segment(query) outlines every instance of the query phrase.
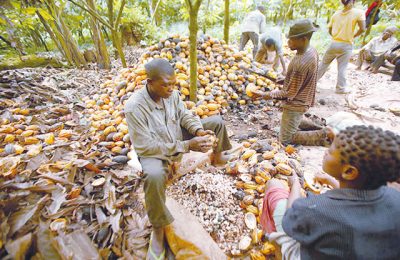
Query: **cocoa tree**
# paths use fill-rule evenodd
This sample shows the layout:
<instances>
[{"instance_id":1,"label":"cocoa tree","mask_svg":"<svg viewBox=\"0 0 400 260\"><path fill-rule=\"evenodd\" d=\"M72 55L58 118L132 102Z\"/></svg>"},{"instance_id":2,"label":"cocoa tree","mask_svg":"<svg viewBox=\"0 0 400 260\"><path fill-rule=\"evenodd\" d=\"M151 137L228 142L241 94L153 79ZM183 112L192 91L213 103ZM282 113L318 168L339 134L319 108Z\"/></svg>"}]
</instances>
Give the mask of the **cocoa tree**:
<instances>
[{"instance_id":1,"label":"cocoa tree","mask_svg":"<svg viewBox=\"0 0 400 260\"><path fill-rule=\"evenodd\" d=\"M122 0L116 18L114 12L114 0L107 0L107 17L108 21L102 18L98 11L90 7L73 0L68 0L72 3L89 13L93 17L97 19L99 23L100 23L106 27L111 31L111 38L113 45L117 52L117 54L121 60L122 65L124 68L127 67L125 56L123 51L121 37L118 29L121 23L122 13L126 3L126 0Z\"/></svg>"},{"instance_id":2,"label":"cocoa tree","mask_svg":"<svg viewBox=\"0 0 400 260\"><path fill-rule=\"evenodd\" d=\"M67 26L63 17L64 13L63 7L64 7L63 3L55 4L54 0L45 0L43 1L45 9L41 8L40 4L36 9L36 13L38 17L42 23L44 27L52 39L55 43L57 47L66 59L69 64L78 67L86 67L86 62L81 52L80 51L77 43L73 37L71 31Z\"/></svg>"},{"instance_id":3,"label":"cocoa tree","mask_svg":"<svg viewBox=\"0 0 400 260\"><path fill-rule=\"evenodd\" d=\"M185 0L189 14L189 33L190 49L189 53L190 65L190 100L196 103L197 99L197 43L198 21L198 14L202 1L203 0Z\"/></svg>"},{"instance_id":4,"label":"cocoa tree","mask_svg":"<svg viewBox=\"0 0 400 260\"><path fill-rule=\"evenodd\" d=\"M100 29L99 23L97 18L93 16L91 16L90 21L90 25L92 32L92 37L97 56L97 61L100 66L105 69L110 69L111 65L110 63L110 59L105 42L102 31ZM87 3L88 7L94 10L96 9L95 6L94 0L87 0Z\"/></svg>"},{"instance_id":5,"label":"cocoa tree","mask_svg":"<svg viewBox=\"0 0 400 260\"><path fill-rule=\"evenodd\" d=\"M230 2L229 0L225 0L225 4L224 19L224 39L227 44L229 44L229 28L230 18L229 14L230 14L229 10L229 6Z\"/></svg>"}]
</instances>

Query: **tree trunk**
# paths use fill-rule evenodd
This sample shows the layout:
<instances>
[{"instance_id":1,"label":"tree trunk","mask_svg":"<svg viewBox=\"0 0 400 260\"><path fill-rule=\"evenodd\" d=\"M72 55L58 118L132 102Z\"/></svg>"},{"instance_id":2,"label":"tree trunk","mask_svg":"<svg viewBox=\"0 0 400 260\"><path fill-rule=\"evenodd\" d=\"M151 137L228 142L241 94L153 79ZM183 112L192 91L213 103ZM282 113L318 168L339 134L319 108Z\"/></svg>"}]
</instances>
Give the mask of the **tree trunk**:
<instances>
[{"instance_id":1,"label":"tree trunk","mask_svg":"<svg viewBox=\"0 0 400 260\"><path fill-rule=\"evenodd\" d=\"M224 39L227 45L228 43L229 45L229 34L230 18L229 5L230 0L225 0L225 6L224 23Z\"/></svg>"},{"instance_id":2,"label":"tree trunk","mask_svg":"<svg viewBox=\"0 0 400 260\"><path fill-rule=\"evenodd\" d=\"M116 18L118 19L114 19L114 14L113 12L114 8L113 4L113 0L109 0L107 1L108 11L108 17L109 23L112 27L111 32L111 39L113 43L114 48L115 48L118 55L121 60L122 65L125 69L127 66L124 53L122 48L121 37L119 37L117 29L118 29L119 25L119 20L118 22L119 17ZM125 3L125 1L123 0L121 4L121 7L119 12L121 13Z\"/></svg>"},{"instance_id":3,"label":"tree trunk","mask_svg":"<svg viewBox=\"0 0 400 260\"><path fill-rule=\"evenodd\" d=\"M197 0L194 2L191 0L186 0L189 12L189 32L190 50L189 54L190 62L190 100L197 103L197 43L198 21L198 14L199 10L202 0Z\"/></svg>"},{"instance_id":4,"label":"tree trunk","mask_svg":"<svg viewBox=\"0 0 400 260\"><path fill-rule=\"evenodd\" d=\"M366 43L366 38L370 33L372 27L376 16L379 9L381 5L380 3L379 5L377 5L371 18L370 23L364 35L362 45L363 47Z\"/></svg>"},{"instance_id":5,"label":"tree trunk","mask_svg":"<svg viewBox=\"0 0 400 260\"><path fill-rule=\"evenodd\" d=\"M83 56L78 47L78 46L69 29L66 25L64 21L62 16L63 10L58 9L58 7L54 4L53 0L45 0L46 6L53 19L48 21L37 11L36 12L43 25L48 33L57 46L57 47L63 55L69 64L73 64L77 67L83 66L86 67L86 62Z\"/></svg>"},{"instance_id":6,"label":"tree trunk","mask_svg":"<svg viewBox=\"0 0 400 260\"><path fill-rule=\"evenodd\" d=\"M69 64L72 64L72 60L69 60L66 53L65 53L61 44L57 39L51 28L51 27L43 17L37 10L36 13L36 14L44 27L46 31L50 36L50 37L56 45L61 54L62 54Z\"/></svg>"},{"instance_id":7,"label":"tree trunk","mask_svg":"<svg viewBox=\"0 0 400 260\"><path fill-rule=\"evenodd\" d=\"M92 31L92 37L93 41L96 51L97 57L97 61L101 68L108 69L112 68L111 67L110 58L107 49L103 35L99 27L98 21L95 17L91 16L90 22L90 26ZM91 9L95 10L95 7L94 0L87 0L87 4Z\"/></svg>"},{"instance_id":8,"label":"tree trunk","mask_svg":"<svg viewBox=\"0 0 400 260\"><path fill-rule=\"evenodd\" d=\"M67 48L69 48L72 55L74 61L77 67L84 66L86 69L87 65L86 62L82 53L79 49L78 45L74 38L73 37L71 32L67 26L66 25L63 18L62 18L60 14L59 19L59 21L61 29L61 35L64 37L67 44Z\"/></svg>"},{"instance_id":9,"label":"tree trunk","mask_svg":"<svg viewBox=\"0 0 400 260\"><path fill-rule=\"evenodd\" d=\"M160 3L161 5L161 0L152 0L151 2L151 6L152 20L154 20L156 25L156 26L160 26L162 22L161 16L159 15L159 11L158 11Z\"/></svg>"}]
</instances>

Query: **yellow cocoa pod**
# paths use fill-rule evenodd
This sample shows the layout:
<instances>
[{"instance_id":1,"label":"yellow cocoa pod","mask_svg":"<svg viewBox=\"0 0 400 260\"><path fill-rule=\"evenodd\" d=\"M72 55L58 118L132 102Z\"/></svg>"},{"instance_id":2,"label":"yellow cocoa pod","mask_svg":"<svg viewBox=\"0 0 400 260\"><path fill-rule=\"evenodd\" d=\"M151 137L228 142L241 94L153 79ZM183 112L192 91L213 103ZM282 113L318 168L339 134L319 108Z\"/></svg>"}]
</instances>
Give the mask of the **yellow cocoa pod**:
<instances>
[{"instance_id":1,"label":"yellow cocoa pod","mask_svg":"<svg viewBox=\"0 0 400 260\"><path fill-rule=\"evenodd\" d=\"M269 255L274 253L275 251L275 246L269 242L265 242L262 247L261 252L262 253L265 255Z\"/></svg>"},{"instance_id":2,"label":"yellow cocoa pod","mask_svg":"<svg viewBox=\"0 0 400 260\"><path fill-rule=\"evenodd\" d=\"M116 146L114 147L110 150L114 153L120 154L122 150L123 149L119 146Z\"/></svg>"},{"instance_id":3,"label":"yellow cocoa pod","mask_svg":"<svg viewBox=\"0 0 400 260\"><path fill-rule=\"evenodd\" d=\"M53 144L55 140L54 134L52 133L48 133L50 134L47 134L45 139L45 143L49 145Z\"/></svg>"},{"instance_id":4,"label":"yellow cocoa pod","mask_svg":"<svg viewBox=\"0 0 400 260\"><path fill-rule=\"evenodd\" d=\"M248 81L251 82L255 82L256 81L256 77L253 75L248 75Z\"/></svg>"},{"instance_id":5,"label":"yellow cocoa pod","mask_svg":"<svg viewBox=\"0 0 400 260\"><path fill-rule=\"evenodd\" d=\"M129 131L128 130L128 126L124 124L120 124L119 127L119 131L123 133L124 135L128 133Z\"/></svg>"},{"instance_id":6,"label":"yellow cocoa pod","mask_svg":"<svg viewBox=\"0 0 400 260\"><path fill-rule=\"evenodd\" d=\"M30 111L28 110L30 109L22 109L17 113L23 115L28 115Z\"/></svg>"},{"instance_id":7,"label":"yellow cocoa pod","mask_svg":"<svg viewBox=\"0 0 400 260\"><path fill-rule=\"evenodd\" d=\"M241 157L242 160L246 160L248 159L256 153L256 151L252 149L249 149L245 151Z\"/></svg>"},{"instance_id":8,"label":"yellow cocoa pod","mask_svg":"<svg viewBox=\"0 0 400 260\"><path fill-rule=\"evenodd\" d=\"M27 130L23 132L22 131L21 136L26 137L32 136L34 133L34 131L32 130Z\"/></svg>"},{"instance_id":9,"label":"yellow cocoa pod","mask_svg":"<svg viewBox=\"0 0 400 260\"><path fill-rule=\"evenodd\" d=\"M278 172L284 175L291 175L292 173L292 169L289 165L282 163L280 163L275 167Z\"/></svg>"},{"instance_id":10,"label":"yellow cocoa pod","mask_svg":"<svg viewBox=\"0 0 400 260\"><path fill-rule=\"evenodd\" d=\"M255 189L257 189L257 185L253 183L244 183L244 185L243 185L245 189L257 190Z\"/></svg>"},{"instance_id":11,"label":"yellow cocoa pod","mask_svg":"<svg viewBox=\"0 0 400 260\"><path fill-rule=\"evenodd\" d=\"M38 131L40 130L40 127L37 125L31 125L27 126L25 130L29 130Z\"/></svg>"},{"instance_id":12,"label":"yellow cocoa pod","mask_svg":"<svg viewBox=\"0 0 400 260\"><path fill-rule=\"evenodd\" d=\"M273 151L268 151L264 152L262 156L264 160L269 160L274 158L275 154Z\"/></svg>"},{"instance_id":13,"label":"yellow cocoa pod","mask_svg":"<svg viewBox=\"0 0 400 260\"><path fill-rule=\"evenodd\" d=\"M15 136L11 134L7 134L4 139L5 144L6 143L10 143L14 141L15 140Z\"/></svg>"},{"instance_id":14,"label":"yellow cocoa pod","mask_svg":"<svg viewBox=\"0 0 400 260\"><path fill-rule=\"evenodd\" d=\"M188 89L186 88L182 88L181 91L182 94L188 96L190 93Z\"/></svg>"},{"instance_id":15,"label":"yellow cocoa pod","mask_svg":"<svg viewBox=\"0 0 400 260\"><path fill-rule=\"evenodd\" d=\"M115 132L118 130L113 126L109 126L105 128L103 133L106 137L109 133L113 132Z\"/></svg>"},{"instance_id":16,"label":"yellow cocoa pod","mask_svg":"<svg viewBox=\"0 0 400 260\"><path fill-rule=\"evenodd\" d=\"M207 106L208 110L213 111L218 110L219 109L219 105L217 104L207 104Z\"/></svg>"},{"instance_id":17,"label":"yellow cocoa pod","mask_svg":"<svg viewBox=\"0 0 400 260\"><path fill-rule=\"evenodd\" d=\"M256 189L258 193L259 192L261 194L263 194L265 191L265 184L260 184L262 185L258 185Z\"/></svg>"},{"instance_id":18,"label":"yellow cocoa pod","mask_svg":"<svg viewBox=\"0 0 400 260\"><path fill-rule=\"evenodd\" d=\"M248 148L252 145L251 144L250 142L244 142L242 143L243 147Z\"/></svg>"},{"instance_id":19,"label":"yellow cocoa pod","mask_svg":"<svg viewBox=\"0 0 400 260\"><path fill-rule=\"evenodd\" d=\"M266 181L267 180L262 177L258 175L256 177L255 175L255 180L257 184L261 184L259 185L265 184Z\"/></svg>"},{"instance_id":20,"label":"yellow cocoa pod","mask_svg":"<svg viewBox=\"0 0 400 260\"><path fill-rule=\"evenodd\" d=\"M249 212L254 213L252 214L258 215L259 213L258 208L252 205L248 205L246 208L246 211Z\"/></svg>"},{"instance_id":21,"label":"yellow cocoa pod","mask_svg":"<svg viewBox=\"0 0 400 260\"><path fill-rule=\"evenodd\" d=\"M27 137L24 139L24 143L28 145L32 144L36 144L39 143L40 140L38 138L34 137Z\"/></svg>"},{"instance_id":22,"label":"yellow cocoa pod","mask_svg":"<svg viewBox=\"0 0 400 260\"><path fill-rule=\"evenodd\" d=\"M199 116L200 116L204 115L204 111L199 107L198 106L195 110L196 114Z\"/></svg>"},{"instance_id":23,"label":"yellow cocoa pod","mask_svg":"<svg viewBox=\"0 0 400 260\"><path fill-rule=\"evenodd\" d=\"M72 130L64 130L64 129L60 131L58 135L59 138L70 138L72 135Z\"/></svg>"}]
</instances>

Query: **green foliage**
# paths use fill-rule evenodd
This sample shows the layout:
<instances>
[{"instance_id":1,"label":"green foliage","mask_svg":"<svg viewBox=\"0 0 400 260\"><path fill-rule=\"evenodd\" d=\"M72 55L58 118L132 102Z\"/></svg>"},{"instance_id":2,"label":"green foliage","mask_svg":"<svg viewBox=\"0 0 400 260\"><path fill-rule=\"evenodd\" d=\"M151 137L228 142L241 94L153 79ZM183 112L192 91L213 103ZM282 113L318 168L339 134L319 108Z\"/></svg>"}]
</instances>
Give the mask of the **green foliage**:
<instances>
[{"instance_id":1,"label":"green foliage","mask_svg":"<svg viewBox=\"0 0 400 260\"><path fill-rule=\"evenodd\" d=\"M141 7L137 5L133 5L125 7L123 13L121 21L121 27L125 28L131 31L134 36L136 43L138 43L142 40L151 41L160 36L157 28L150 20L150 16L146 15L146 11Z\"/></svg>"}]
</instances>

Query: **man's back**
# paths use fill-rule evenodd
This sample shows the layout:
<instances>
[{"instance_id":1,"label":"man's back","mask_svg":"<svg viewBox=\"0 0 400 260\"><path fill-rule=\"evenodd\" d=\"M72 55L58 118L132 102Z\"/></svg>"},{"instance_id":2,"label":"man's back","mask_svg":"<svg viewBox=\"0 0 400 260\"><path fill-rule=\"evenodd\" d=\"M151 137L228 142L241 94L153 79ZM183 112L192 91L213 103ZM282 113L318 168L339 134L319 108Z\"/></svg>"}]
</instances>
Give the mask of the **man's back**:
<instances>
[{"instance_id":1,"label":"man's back","mask_svg":"<svg viewBox=\"0 0 400 260\"><path fill-rule=\"evenodd\" d=\"M276 52L280 54L281 52L282 54L282 32L281 28L276 27L266 28L266 32L261 35L260 36L260 41L263 47L264 44L265 46L265 41L270 38L274 40L276 45Z\"/></svg>"},{"instance_id":2,"label":"man's back","mask_svg":"<svg viewBox=\"0 0 400 260\"><path fill-rule=\"evenodd\" d=\"M248 32L263 33L265 30L265 17L259 10L255 10L255 11L250 12L245 18L243 21L242 30L242 32Z\"/></svg>"},{"instance_id":3,"label":"man's back","mask_svg":"<svg viewBox=\"0 0 400 260\"><path fill-rule=\"evenodd\" d=\"M340 10L335 13L332 17L330 22L327 26L332 28L332 36L334 41L347 43L351 44L353 43L355 28L358 21L365 20L364 11L357 9L353 8L347 11Z\"/></svg>"},{"instance_id":4,"label":"man's back","mask_svg":"<svg viewBox=\"0 0 400 260\"><path fill-rule=\"evenodd\" d=\"M288 67L288 70L284 86L284 90L286 90L288 94L288 98L283 107L292 110L305 112L310 107L314 105L317 78L318 62L318 53L311 45L305 53L300 55L298 54L292 59Z\"/></svg>"}]
</instances>

